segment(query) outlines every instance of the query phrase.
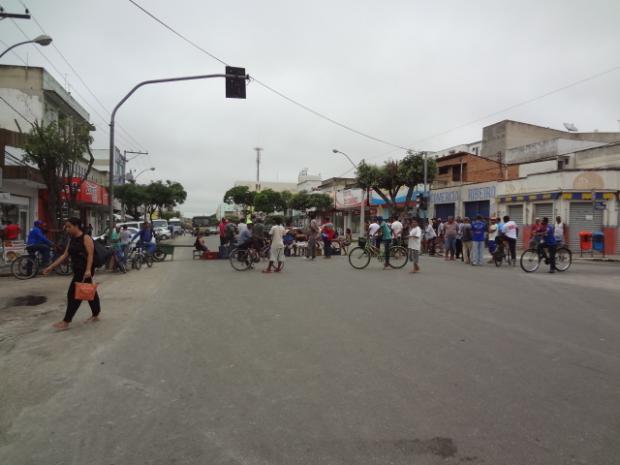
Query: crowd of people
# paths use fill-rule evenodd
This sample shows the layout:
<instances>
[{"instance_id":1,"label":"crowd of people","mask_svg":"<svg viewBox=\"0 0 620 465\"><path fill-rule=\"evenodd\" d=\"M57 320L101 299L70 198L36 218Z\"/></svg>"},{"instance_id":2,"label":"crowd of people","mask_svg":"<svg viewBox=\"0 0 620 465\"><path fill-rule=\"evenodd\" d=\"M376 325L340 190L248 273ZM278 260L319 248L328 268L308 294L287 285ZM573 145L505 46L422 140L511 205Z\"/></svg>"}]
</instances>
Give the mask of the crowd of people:
<instances>
[{"instance_id":1,"label":"crowd of people","mask_svg":"<svg viewBox=\"0 0 620 465\"><path fill-rule=\"evenodd\" d=\"M419 272L419 255L425 253L431 256L443 256L446 261L460 260L473 266L480 266L484 264L485 250L491 257L488 263L493 263L497 257L505 257L509 265L516 266L516 248L519 235L519 226L509 216L485 218L478 214L475 218L449 216L445 221L440 218L433 218L426 221L411 217L390 218L386 220L379 216L374 218L367 226L367 236L379 248L384 247L385 269L389 267L389 258L388 249L393 245L407 245L414 266L412 272ZM567 228L559 215L554 225L550 224L549 218L536 218L531 234L532 238L530 246L539 249L543 254L547 255L551 273L555 272L555 252L557 247L565 242Z\"/></svg>"}]
</instances>

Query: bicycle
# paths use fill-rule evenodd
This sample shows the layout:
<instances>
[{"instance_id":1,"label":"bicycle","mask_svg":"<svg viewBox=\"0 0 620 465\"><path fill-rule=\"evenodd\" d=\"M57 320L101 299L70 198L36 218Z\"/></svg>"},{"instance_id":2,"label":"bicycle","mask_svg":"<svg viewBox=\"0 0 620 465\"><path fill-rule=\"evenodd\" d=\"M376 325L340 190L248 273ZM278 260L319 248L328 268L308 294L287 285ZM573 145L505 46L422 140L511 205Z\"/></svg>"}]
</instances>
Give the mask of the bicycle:
<instances>
[{"instance_id":1,"label":"bicycle","mask_svg":"<svg viewBox=\"0 0 620 465\"><path fill-rule=\"evenodd\" d=\"M143 245L137 245L134 250L134 254L132 261L132 269L135 263L135 269L139 270L141 268L142 264L146 264L150 269L153 265L153 254L146 249Z\"/></svg>"},{"instance_id":2,"label":"bicycle","mask_svg":"<svg viewBox=\"0 0 620 465\"><path fill-rule=\"evenodd\" d=\"M380 261L384 261L385 257L384 253L379 250L379 248L367 241L360 239L358 242L358 247L353 248L348 255L348 259L351 266L356 269L364 269L369 265L371 258L375 257ZM389 264L391 268L400 269L404 267L407 263L409 258L406 247L392 245L388 250L390 260Z\"/></svg>"},{"instance_id":3,"label":"bicycle","mask_svg":"<svg viewBox=\"0 0 620 465\"><path fill-rule=\"evenodd\" d=\"M16 279L25 280L33 278L39 273L43 264L43 258L40 252L36 251L34 252L29 252L16 258L11 264L11 272ZM72 266L69 258L67 257L59 266L54 269L55 273L62 276L66 276L72 274ZM60 254L57 248L53 248L51 256L51 262L55 261Z\"/></svg>"},{"instance_id":4,"label":"bicycle","mask_svg":"<svg viewBox=\"0 0 620 465\"><path fill-rule=\"evenodd\" d=\"M530 273L538 270L541 262L544 258L545 265L549 263L547 255L543 247L532 248L534 247L525 250L522 254L520 260L520 264L523 271ZM555 262L555 270L562 272L568 270L572 263L572 252L565 246L561 246L556 249Z\"/></svg>"},{"instance_id":5,"label":"bicycle","mask_svg":"<svg viewBox=\"0 0 620 465\"><path fill-rule=\"evenodd\" d=\"M229 255L229 260L233 269L237 271L246 271L250 269L253 269L255 264L261 262L261 254L256 249L252 247L246 248L236 248L231 251Z\"/></svg>"}]
</instances>

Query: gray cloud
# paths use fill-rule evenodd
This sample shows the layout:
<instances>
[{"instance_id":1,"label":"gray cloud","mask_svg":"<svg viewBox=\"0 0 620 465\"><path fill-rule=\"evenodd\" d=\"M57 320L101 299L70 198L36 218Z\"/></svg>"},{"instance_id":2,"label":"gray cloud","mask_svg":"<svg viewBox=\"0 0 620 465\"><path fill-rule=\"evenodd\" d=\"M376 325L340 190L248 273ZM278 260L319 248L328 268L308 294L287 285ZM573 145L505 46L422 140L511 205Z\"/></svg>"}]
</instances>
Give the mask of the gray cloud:
<instances>
[{"instance_id":1,"label":"gray cloud","mask_svg":"<svg viewBox=\"0 0 620 465\"><path fill-rule=\"evenodd\" d=\"M142 0L144 6L209 50L304 103L358 129L403 146L620 64L620 33L617 28L620 4L609 0L579 1L393 1L239 2ZM340 175L349 168L348 162L330 153L335 146L357 158L383 159L401 154L390 147L359 137L303 111L253 83L248 88L248 101L225 100L223 81L163 85L139 91L119 113L119 122L152 153L150 161L142 157L132 162L137 170L155 164L157 171L140 179L175 179L187 186L190 196L184 210L191 213L212 212L235 179L254 177L254 145L264 147L264 179L292 181L303 166L327 176ZM223 71L223 66L188 46L124 0L103 2L70 0L51 2L36 0L25 2L56 44L109 109L138 81L150 78ZM450 133L421 142L415 148L432 150L479 139L483 126L506 117L559 128L564 120L573 122L581 129L616 130L620 113L619 71ZM66 80L93 106L97 105L51 47L41 50L67 75ZM23 38L9 21L1 21L2 40L8 43ZM106 125L91 113L97 126L96 147L107 146ZM30 64L49 67L33 49L18 51ZM23 21L18 24L32 36L40 33L33 22ZM122 149L140 148L123 137L118 142ZM16 0L2 2L6 9L22 9Z\"/></svg>"}]
</instances>

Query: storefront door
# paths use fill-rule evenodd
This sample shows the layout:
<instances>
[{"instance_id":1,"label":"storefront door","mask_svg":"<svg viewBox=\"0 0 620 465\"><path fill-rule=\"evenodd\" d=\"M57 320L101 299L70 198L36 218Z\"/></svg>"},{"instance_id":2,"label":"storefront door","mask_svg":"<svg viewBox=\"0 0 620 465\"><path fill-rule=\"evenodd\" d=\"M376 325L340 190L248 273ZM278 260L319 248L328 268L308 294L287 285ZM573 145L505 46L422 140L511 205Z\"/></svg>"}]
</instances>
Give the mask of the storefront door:
<instances>
[{"instance_id":1,"label":"storefront door","mask_svg":"<svg viewBox=\"0 0 620 465\"><path fill-rule=\"evenodd\" d=\"M465 202L465 216L468 217L473 221L473 219L480 215L484 218L489 217L490 213L490 202L487 200L483 201L479 201Z\"/></svg>"},{"instance_id":2,"label":"storefront door","mask_svg":"<svg viewBox=\"0 0 620 465\"><path fill-rule=\"evenodd\" d=\"M447 204L435 204L435 217L440 218L444 220L451 216L455 215L455 203L451 203Z\"/></svg>"},{"instance_id":3,"label":"storefront door","mask_svg":"<svg viewBox=\"0 0 620 465\"><path fill-rule=\"evenodd\" d=\"M569 219L568 223L569 229L569 248L574 252L580 251L579 240L579 232L585 231L590 232L598 232L602 230L603 216L602 210L594 209L592 202L571 202L569 210Z\"/></svg>"}]
</instances>

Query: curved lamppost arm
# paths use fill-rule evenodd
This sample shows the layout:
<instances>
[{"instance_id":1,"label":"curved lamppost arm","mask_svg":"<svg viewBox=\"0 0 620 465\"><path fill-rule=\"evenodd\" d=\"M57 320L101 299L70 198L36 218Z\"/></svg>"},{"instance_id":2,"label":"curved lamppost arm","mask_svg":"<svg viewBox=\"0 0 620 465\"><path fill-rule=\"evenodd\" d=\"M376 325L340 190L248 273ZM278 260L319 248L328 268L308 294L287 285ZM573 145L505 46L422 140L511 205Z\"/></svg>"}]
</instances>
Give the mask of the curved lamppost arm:
<instances>
[{"instance_id":1,"label":"curved lamppost arm","mask_svg":"<svg viewBox=\"0 0 620 465\"><path fill-rule=\"evenodd\" d=\"M109 172L109 222L110 232L113 228L114 219L113 204L113 194L114 186L113 179L114 159L115 117L118 110L138 89L146 85L165 83L215 78L245 79L249 79L249 75L219 74L210 74L206 75L199 75L168 78L147 80L139 83L132 88L117 104L114 108L111 114L110 125Z\"/></svg>"}]
</instances>

